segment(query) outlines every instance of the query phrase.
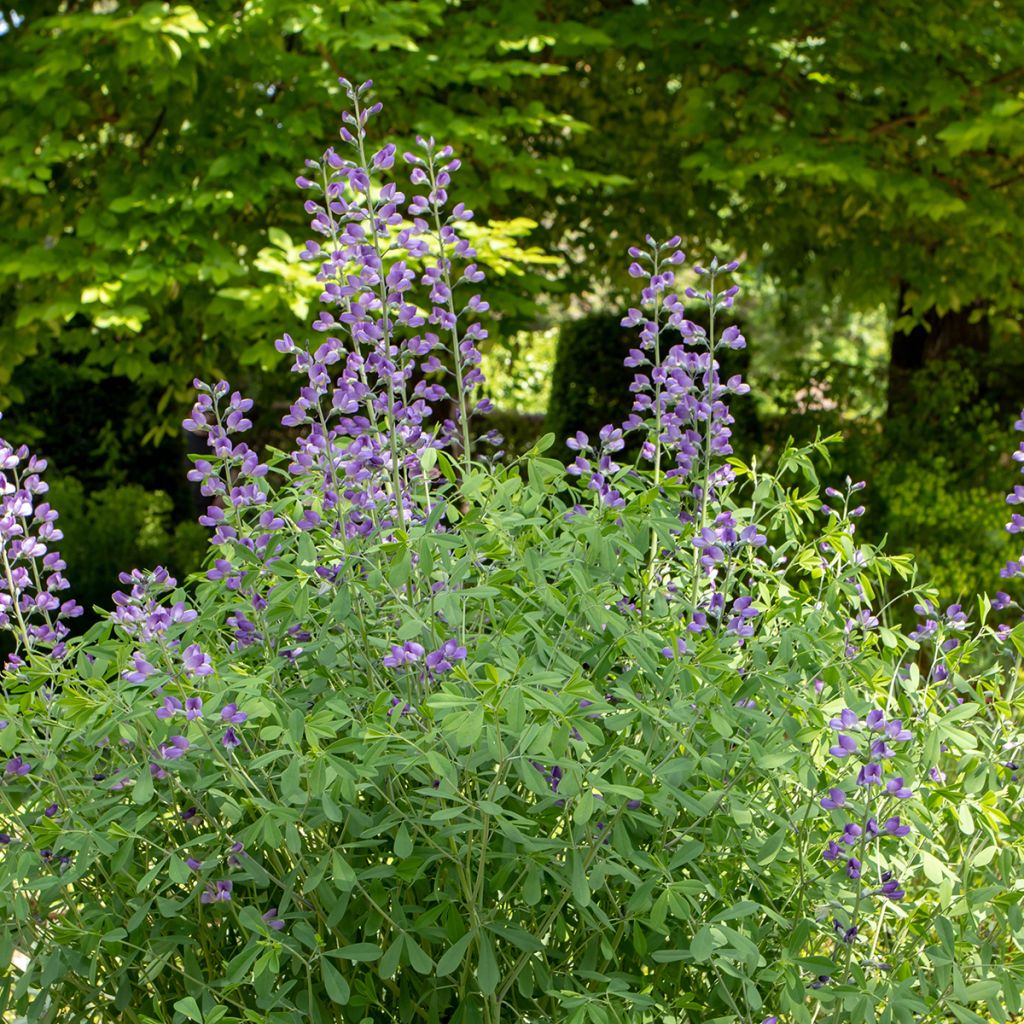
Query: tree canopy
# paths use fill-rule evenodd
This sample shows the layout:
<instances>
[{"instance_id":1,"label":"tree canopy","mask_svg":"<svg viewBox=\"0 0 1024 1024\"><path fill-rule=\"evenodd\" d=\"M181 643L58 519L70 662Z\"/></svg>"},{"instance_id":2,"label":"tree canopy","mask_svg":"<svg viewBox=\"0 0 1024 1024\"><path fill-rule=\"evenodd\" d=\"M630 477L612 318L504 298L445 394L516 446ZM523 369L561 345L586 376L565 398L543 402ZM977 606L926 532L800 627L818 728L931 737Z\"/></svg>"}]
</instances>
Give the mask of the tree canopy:
<instances>
[{"instance_id":1,"label":"tree canopy","mask_svg":"<svg viewBox=\"0 0 1024 1024\"><path fill-rule=\"evenodd\" d=\"M0 386L17 385L17 365L34 354L60 352L94 376L125 376L158 395L158 411L176 406L195 372L228 372L243 363L273 363L273 336L303 318L310 289L293 256L303 237L303 211L291 185L304 157L336 137L336 74L377 79L390 129L409 137L414 123L458 146L466 162L462 193L480 211L479 248L491 270L492 302L517 327L534 316L538 272L577 290L623 282L618 265L625 247L648 230L717 240L784 282L816 277L853 308L883 302L932 331L949 330L948 314L991 322L1003 336L1016 325L1022 299L1016 254L1024 236L1024 27L1013 4L978 0L921 5L910 0L874 7L792 0L724 6L704 0L573 0L459 0L299 2L91 4L40 0L0 38L0 214L7 230L0 246Z\"/></svg>"}]
</instances>

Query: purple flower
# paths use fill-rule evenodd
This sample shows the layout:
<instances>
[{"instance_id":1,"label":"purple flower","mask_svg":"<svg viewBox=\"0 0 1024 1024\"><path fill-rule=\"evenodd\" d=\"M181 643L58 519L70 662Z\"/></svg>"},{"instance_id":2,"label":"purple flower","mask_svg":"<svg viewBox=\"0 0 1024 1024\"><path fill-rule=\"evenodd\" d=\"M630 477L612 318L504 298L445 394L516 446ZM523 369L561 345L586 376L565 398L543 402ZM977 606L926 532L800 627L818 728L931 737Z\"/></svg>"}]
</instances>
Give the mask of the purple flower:
<instances>
[{"instance_id":1,"label":"purple flower","mask_svg":"<svg viewBox=\"0 0 1024 1024\"><path fill-rule=\"evenodd\" d=\"M835 809L844 806L846 801L845 794L841 789L833 788L829 792L829 796L821 799L820 803L823 808L829 810Z\"/></svg>"},{"instance_id":2,"label":"purple flower","mask_svg":"<svg viewBox=\"0 0 1024 1024\"><path fill-rule=\"evenodd\" d=\"M882 826L886 834L891 836L900 837L908 835L911 830L910 826L902 824L899 816L892 816L885 821Z\"/></svg>"},{"instance_id":3,"label":"purple flower","mask_svg":"<svg viewBox=\"0 0 1024 1024\"><path fill-rule=\"evenodd\" d=\"M834 756L838 758L844 758L857 751L857 742L851 737L844 734L840 734L837 739L837 743L829 748L829 752Z\"/></svg>"},{"instance_id":4,"label":"purple flower","mask_svg":"<svg viewBox=\"0 0 1024 1024\"><path fill-rule=\"evenodd\" d=\"M182 655L182 662L187 672L195 676L209 676L214 672L209 656L204 653L198 644L192 644L185 649Z\"/></svg>"},{"instance_id":5,"label":"purple flower","mask_svg":"<svg viewBox=\"0 0 1024 1024\"><path fill-rule=\"evenodd\" d=\"M180 700L172 696L165 696L163 704L156 712L157 717L165 720L174 716L176 712L182 710L182 704Z\"/></svg>"},{"instance_id":6,"label":"purple flower","mask_svg":"<svg viewBox=\"0 0 1024 1024\"><path fill-rule=\"evenodd\" d=\"M852 944L858 933L858 927L854 925L844 929L837 919L833 919L833 929L836 934L839 941L847 945Z\"/></svg>"},{"instance_id":7,"label":"purple flower","mask_svg":"<svg viewBox=\"0 0 1024 1024\"><path fill-rule=\"evenodd\" d=\"M241 744L241 740L237 734L233 727L228 727L226 730L222 739L222 743L225 748L230 749L237 747Z\"/></svg>"},{"instance_id":8,"label":"purple flower","mask_svg":"<svg viewBox=\"0 0 1024 1024\"><path fill-rule=\"evenodd\" d=\"M902 900L905 896L905 892L900 886L899 882L893 878L891 872L886 871L882 874L883 885L879 888L870 893L870 895L879 895L894 901Z\"/></svg>"},{"instance_id":9,"label":"purple flower","mask_svg":"<svg viewBox=\"0 0 1024 1024\"><path fill-rule=\"evenodd\" d=\"M43 812L44 816L48 818L53 818L57 813L59 808L57 804L53 803L48 806Z\"/></svg>"},{"instance_id":10,"label":"purple flower","mask_svg":"<svg viewBox=\"0 0 1024 1024\"><path fill-rule=\"evenodd\" d=\"M862 833L861 827L855 823L850 822L845 825L843 831L840 841L847 845L855 845Z\"/></svg>"},{"instance_id":11,"label":"purple flower","mask_svg":"<svg viewBox=\"0 0 1024 1024\"><path fill-rule=\"evenodd\" d=\"M858 774L857 781L858 786L882 785L882 770L879 764L871 762L863 766Z\"/></svg>"},{"instance_id":12,"label":"purple flower","mask_svg":"<svg viewBox=\"0 0 1024 1024\"><path fill-rule=\"evenodd\" d=\"M140 652L137 651L132 654L132 668L124 671L121 676L128 682L138 684L144 683L148 677L155 673L155 667L146 660Z\"/></svg>"},{"instance_id":13,"label":"purple flower","mask_svg":"<svg viewBox=\"0 0 1024 1024\"><path fill-rule=\"evenodd\" d=\"M838 732L855 730L861 725L860 720L856 714L849 708L845 708L841 712L839 716L831 719L829 723L831 729Z\"/></svg>"},{"instance_id":14,"label":"purple flower","mask_svg":"<svg viewBox=\"0 0 1024 1024\"><path fill-rule=\"evenodd\" d=\"M885 729L886 725L884 714L880 709L874 709L867 714L865 721L867 728L873 731L881 731Z\"/></svg>"},{"instance_id":15,"label":"purple flower","mask_svg":"<svg viewBox=\"0 0 1024 1024\"><path fill-rule=\"evenodd\" d=\"M212 883L208 883L200 898L201 903L208 904L219 902L230 902L234 883L230 880L220 880Z\"/></svg>"},{"instance_id":16,"label":"purple flower","mask_svg":"<svg viewBox=\"0 0 1024 1024\"><path fill-rule=\"evenodd\" d=\"M246 721L247 715L245 712L239 711L235 703L230 703L221 708L221 720L224 722L230 722L234 724L240 724Z\"/></svg>"},{"instance_id":17,"label":"purple flower","mask_svg":"<svg viewBox=\"0 0 1024 1024\"><path fill-rule=\"evenodd\" d=\"M913 796L913 791L904 785L904 781L903 777L894 777L887 782L886 787L886 791L890 794L900 799L905 799Z\"/></svg>"},{"instance_id":18,"label":"purple flower","mask_svg":"<svg viewBox=\"0 0 1024 1024\"><path fill-rule=\"evenodd\" d=\"M423 646L413 641L407 641L400 646L392 643L389 654L382 659L383 666L397 668L417 662L424 654Z\"/></svg>"},{"instance_id":19,"label":"purple flower","mask_svg":"<svg viewBox=\"0 0 1024 1024\"><path fill-rule=\"evenodd\" d=\"M725 553L718 543L718 537L715 531L709 527L705 527L698 536L694 537L692 541L693 546L702 552L700 559L701 564L707 567L711 567L720 562L724 561Z\"/></svg>"},{"instance_id":20,"label":"purple flower","mask_svg":"<svg viewBox=\"0 0 1024 1024\"><path fill-rule=\"evenodd\" d=\"M834 841L830 841L822 855L824 860L829 861L835 861L841 856L843 852L841 847Z\"/></svg>"},{"instance_id":21,"label":"purple flower","mask_svg":"<svg viewBox=\"0 0 1024 1024\"><path fill-rule=\"evenodd\" d=\"M189 720L201 719L203 715L203 700L199 697L191 697L186 698L185 705L186 718Z\"/></svg>"},{"instance_id":22,"label":"purple flower","mask_svg":"<svg viewBox=\"0 0 1024 1024\"><path fill-rule=\"evenodd\" d=\"M847 860L846 871L849 878L855 880L860 878L861 872L861 862L856 858L851 857Z\"/></svg>"},{"instance_id":23,"label":"purple flower","mask_svg":"<svg viewBox=\"0 0 1024 1024\"><path fill-rule=\"evenodd\" d=\"M436 674L442 674L451 670L454 662L466 660L467 654L466 647L459 645L453 638L445 641L441 648L426 655L426 664L431 671Z\"/></svg>"},{"instance_id":24,"label":"purple flower","mask_svg":"<svg viewBox=\"0 0 1024 1024\"><path fill-rule=\"evenodd\" d=\"M271 928L275 930L282 930L285 926L285 921L277 917L277 906L269 908L270 909L261 915L261 919Z\"/></svg>"},{"instance_id":25,"label":"purple flower","mask_svg":"<svg viewBox=\"0 0 1024 1024\"><path fill-rule=\"evenodd\" d=\"M885 730L887 738L891 741L896 742L906 742L913 739L913 734L908 730L904 728L900 719L895 719L888 723Z\"/></svg>"},{"instance_id":26,"label":"purple flower","mask_svg":"<svg viewBox=\"0 0 1024 1024\"><path fill-rule=\"evenodd\" d=\"M662 648L661 655L667 659L672 660L678 655L684 655L688 652L688 648L684 639L678 638L675 643L675 649L668 647Z\"/></svg>"},{"instance_id":27,"label":"purple flower","mask_svg":"<svg viewBox=\"0 0 1024 1024\"><path fill-rule=\"evenodd\" d=\"M171 737L167 743L160 745L158 749L160 757L165 760L176 760L183 756L190 746L189 742L184 736L177 735Z\"/></svg>"},{"instance_id":28,"label":"purple flower","mask_svg":"<svg viewBox=\"0 0 1024 1024\"><path fill-rule=\"evenodd\" d=\"M187 866L193 871L199 871L202 867L202 862L190 856L186 860Z\"/></svg>"},{"instance_id":29,"label":"purple flower","mask_svg":"<svg viewBox=\"0 0 1024 1024\"><path fill-rule=\"evenodd\" d=\"M5 767L5 775L24 776L31 772L31 766L22 759L20 755L16 755L8 761Z\"/></svg>"}]
</instances>

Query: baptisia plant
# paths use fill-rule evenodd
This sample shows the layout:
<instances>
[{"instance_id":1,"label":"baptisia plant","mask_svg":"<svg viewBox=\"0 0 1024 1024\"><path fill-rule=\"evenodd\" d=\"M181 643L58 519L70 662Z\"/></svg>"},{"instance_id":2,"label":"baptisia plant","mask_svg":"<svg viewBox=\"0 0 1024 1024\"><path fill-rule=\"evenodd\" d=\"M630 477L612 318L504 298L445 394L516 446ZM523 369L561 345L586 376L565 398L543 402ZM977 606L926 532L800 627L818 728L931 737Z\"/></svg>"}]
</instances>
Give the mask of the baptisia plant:
<instances>
[{"instance_id":1,"label":"baptisia plant","mask_svg":"<svg viewBox=\"0 0 1024 1024\"><path fill-rule=\"evenodd\" d=\"M38 503L37 463L4 465L2 619L15 645L4 672L0 822L0 1006L28 1021L223 1022L718 1022L724 1024L1010 1020L1021 1008L1020 820L1004 747L1020 725L1014 692L1022 626L989 627L985 600L973 626L961 609L908 638L894 624L888 594L910 575L909 563L858 541L852 480L822 514L815 469L827 447L786 448L773 475L746 464L731 452L729 407L748 387L719 375L719 353L746 343L727 318L738 293L735 260L688 268L677 237L630 250L641 297L624 321L636 330L632 415L625 422L567 440L576 457L568 469L543 454L553 437L507 467L473 449L487 306L466 224L473 214L449 197L459 162L449 148L423 138L406 154L371 141L372 89L342 82L350 103L339 141L298 178L315 237L304 248L320 295L310 341L278 340L301 384L286 418L292 450L259 452L249 440L251 402L224 382L200 383L187 427L207 442L190 475L209 499L210 556L203 573L180 584L161 568L125 572L110 615L80 638L67 637L50 594L63 588L51 511Z\"/></svg>"}]
</instances>

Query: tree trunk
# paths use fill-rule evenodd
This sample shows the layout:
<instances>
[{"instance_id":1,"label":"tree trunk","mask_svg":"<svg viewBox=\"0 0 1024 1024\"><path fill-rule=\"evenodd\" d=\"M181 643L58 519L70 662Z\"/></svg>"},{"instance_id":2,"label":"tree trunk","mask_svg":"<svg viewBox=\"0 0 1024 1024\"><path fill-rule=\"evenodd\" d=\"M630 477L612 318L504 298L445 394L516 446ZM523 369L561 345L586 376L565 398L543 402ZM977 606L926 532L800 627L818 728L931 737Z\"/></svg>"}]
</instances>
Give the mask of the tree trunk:
<instances>
[{"instance_id":1,"label":"tree trunk","mask_svg":"<svg viewBox=\"0 0 1024 1024\"><path fill-rule=\"evenodd\" d=\"M914 391L914 376L917 371L936 361L955 358L983 357L988 354L990 343L990 324L986 316L977 314L982 304L975 304L961 309L940 314L934 309L928 311L921 322L906 332L895 332L893 336L888 381L888 417L892 418L912 411L915 402ZM905 309L906 285L901 283L899 305L901 314Z\"/></svg>"}]
</instances>

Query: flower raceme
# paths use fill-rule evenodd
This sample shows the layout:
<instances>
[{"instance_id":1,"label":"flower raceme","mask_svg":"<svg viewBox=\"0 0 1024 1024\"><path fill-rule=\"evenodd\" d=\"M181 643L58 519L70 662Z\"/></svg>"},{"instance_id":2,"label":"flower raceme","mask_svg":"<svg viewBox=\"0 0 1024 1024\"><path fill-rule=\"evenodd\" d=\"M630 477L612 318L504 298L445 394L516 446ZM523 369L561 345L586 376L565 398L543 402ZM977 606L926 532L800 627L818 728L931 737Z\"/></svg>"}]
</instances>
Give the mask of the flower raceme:
<instances>
[{"instance_id":1,"label":"flower raceme","mask_svg":"<svg viewBox=\"0 0 1024 1024\"><path fill-rule=\"evenodd\" d=\"M48 652L58 658L62 657L69 631L67 620L81 615L83 610L73 599L63 600L58 596L70 586L63 574L65 563L53 545L64 536L56 523L59 514L47 502L38 500L48 492L48 485L42 478L47 462L30 454L25 445L16 449L0 437L0 631L9 631L14 637L15 649L8 659L8 668L17 668L32 651Z\"/></svg>"}]
</instances>

